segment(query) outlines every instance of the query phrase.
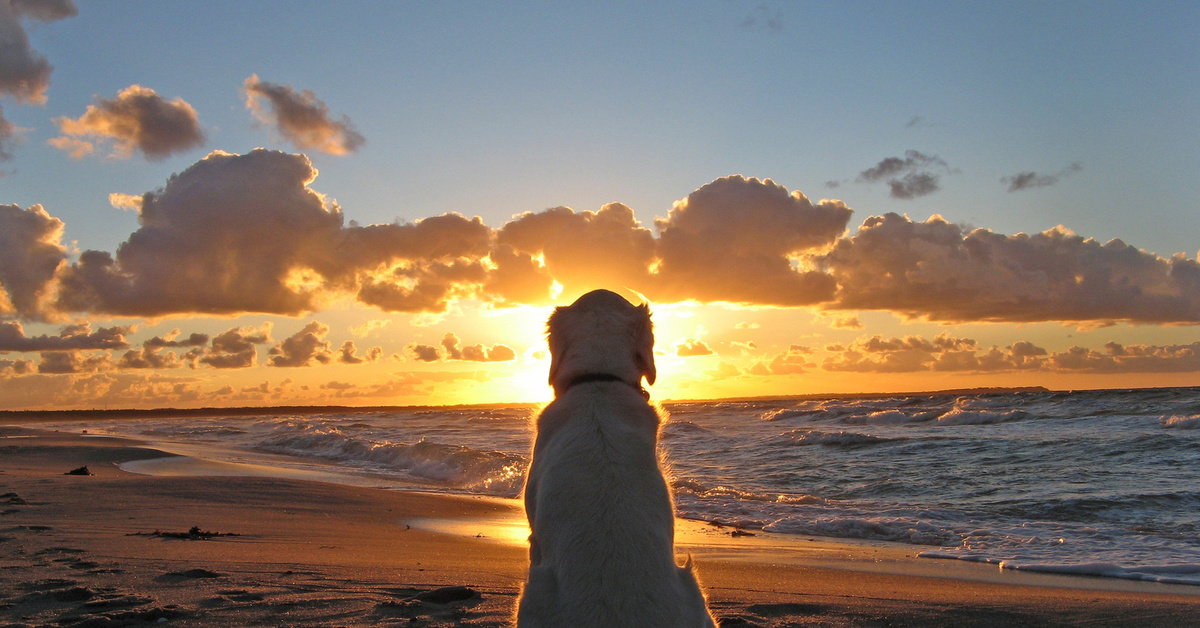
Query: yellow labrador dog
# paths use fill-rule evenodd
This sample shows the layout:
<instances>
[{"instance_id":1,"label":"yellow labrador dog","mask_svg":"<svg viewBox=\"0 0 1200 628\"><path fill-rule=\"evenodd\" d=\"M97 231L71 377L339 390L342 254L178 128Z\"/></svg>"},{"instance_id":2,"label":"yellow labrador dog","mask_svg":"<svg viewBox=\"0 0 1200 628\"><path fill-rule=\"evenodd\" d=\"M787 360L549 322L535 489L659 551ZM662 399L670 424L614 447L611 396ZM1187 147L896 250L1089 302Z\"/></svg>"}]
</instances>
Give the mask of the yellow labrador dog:
<instances>
[{"instance_id":1,"label":"yellow labrador dog","mask_svg":"<svg viewBox=\"0 0 1200 628\"><path fill-rule=\"evenodd\" d=\"M549 380L557 396L538 417L536 442L524 492L526 510L531 530L529 575L518 606L518 628L641 627L711 627L715 625L689 561L683 568L676 565L673 545L674 519L671 493L659 467L656 446L660 417L641 385L643 376L650 385L655 379L652 326L647 305L634 306L616 293L600 289L581 296L571 307L557 307L547 323L551 361Z\"/></svg>"}]
</instances>

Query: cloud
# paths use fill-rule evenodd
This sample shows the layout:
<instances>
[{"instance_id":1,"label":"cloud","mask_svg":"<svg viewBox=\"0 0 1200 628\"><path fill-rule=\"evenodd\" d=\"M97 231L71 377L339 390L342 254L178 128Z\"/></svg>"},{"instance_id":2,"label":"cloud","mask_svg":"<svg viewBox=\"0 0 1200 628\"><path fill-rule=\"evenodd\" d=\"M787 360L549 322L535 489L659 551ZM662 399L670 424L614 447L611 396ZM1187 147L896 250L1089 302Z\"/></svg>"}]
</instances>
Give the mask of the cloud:
<instances>
[{"instance_id":1,"label":"cloud","mask_svg":"<svg viewBox=\"0 0 1200 628\"><path fill-rule=\"evenodd\" d=\"M842 240L820 263L838 279L839 292L830 308L889 310L908 317L950 322L1121 321L1152 323L1200 323L1200 264L1179 254L1167 260L1114 240L1104 244L1075 235L1061 226L1038 234L1005 236L985 229L968 230L935 215L925 222L914 222L906 217L892 213L868 218L853 237Z\"/></svg>"},{"instance_id":2,"label":"cloud","mask_svg":"<svg viewBox=\"0 0 1200 628\"><path fill-rule=\"evenodd\" d=\"M351 327L350 332L357 337L363 338L377 331L384 329L393 322L389 319L372 319L363 324Z\"/></svg>"},{"instance_id":3,"label":"cloud","mask_svg":"<svg viewBox=\"0 0 1200 628\"><path fill-rule=\"evenodd\" d=\"M268 365L278 367L302 367L330 363L333 357L329 342L324 340L329 331L329 327L317 321L312 321L298 332L284 340L269 351L270 356Z\"/></svg>"},{"instance_id":4,"label":"cloud","mask_svg":"<svg viewBox=\"0 0 1200 628\"><path fill-rule=\"evenodd\" d=\"M93 373L112 370L115 368L107 354L86 354L76 351L56 351L41 354L41 360L38 365L37 370L39 374L60 374Z\"/></svg>"},{"instance_id":5,"label":"cloud","mask_svg":"<svg viewBox=\"0 0 1200 628\"><path fill-rule=\"evenodd\" d=\"M30 374L35 371L35 364L32 360L18 359L12 360L8 359L0 359L0 379Z\"/></svg>"},{"instance_id":6,"label":"cloud","mask_svg":"<svg viewBox=\"0 0 1200 628\"><path fill-rule=\"evenodd\" d=\"M427 362L435 362L441 359L440 353L437 347L428 345L414 344L408 347L415 358L420 361Z\"/></svg>"},{"instance_id":7,"label":"cloud","mask_svg":"<svg viewBox=\"0 0 1200 628\"><path fill-rule=\"evenodd\" d=\"M66 151L76 160L95 150L91 143L80 138L94 138L111 141L114 145L111 156L127 158L137 149L149 160L165 159L174 153L183 152L202 145L205 141L195 110L180 97L168 102L151 89L134 84L119 93L115 99L97 98L78 119L62 117L54 119L64 135L49 141L51 145Z\"/></svg>"},{"instance_id":8,"label":"cloud","mask_svg":"<svg viewBox=\"0 0 1200 628\"><path fill-rule=\"evenodd\" d=\"M755 375L783 375L800 374L815 366L808 358L813 352L810 347L798 345L791 345L788 349L773 356L769 363L758 362L748 371Z\"/></svg>"},{"instance_id":9,"label":"cloud","mask_svg":"<svg viewBox=\"0 0 1200 628\"><path fill-rule=\"evenodd\" d=\"M1081 164L1073 163L1057 173L1048 175L1043 175L1033 171L1024 171L1011 176L1002 178L1001 183L1007 186L1008 193L1039 187L1051 186L1057 184L1059 180L1083 170Z\"/></svg>"},{"instance_id":10,"label":"cloud","mask_svg":"<svg viewBox=\"0 0 1200 628\"><path fill-rule=\"evenodd\" d=\"M0 352L50 352L88 350L125 349L130 346L125 337L132 332L129 327L113 326L92 331L88 322L63 327L57 336L44 335L27 337L21 324L15 321L0 321Z\"/></svg>"},{"instance_id":11,"label":"cloud","mask_svg":"<svg viewBox=\"0 0 1200 628\"><path fill-rule=\"evenodd\" d=\"M12 158L11 148L21 140L18 128L4 116L3 109L0 107L0 161L6 161ZM1 172L0 176L5 176Z\"/></svg>"},{"instance_id":12,"label":"cloud","mask_svg":"<svg viewBox=\"0 0 1200 628\"><path fill-rule=\"evenodd\" d=\"M343 223L340 210L306 186L317 175L305 157L256 149L246 156L216 152L171 178L164 189L143 195L139 218L141 225L118 249L115 259L107 252L85 251L63 275L58 306L65 310L148 316L196 312L220 315L253 312L297 315L312 308L319 289L293 281L297 272L313 266L333 248Z\"/></svg>"},{"instance_id":13,"label":"cloud","mask_svg":"<svg viewBox=\"0 0 1200 628\"><path fill-rule=\"evenodd\" d=\"M516 359L515 351L506 345L500 344L493 345L490 349L480 344L465 346L460 349L458 337L452 333L447 333L443 338L441 344L445 352L446 360L459 360L479 362L496 362L511 361Z\"/></svg>"},{"instance_id":14,"label":"cloud","mask_svg":"<svg viewBox=\"0 0 1200 628\"><path fill-rule=\"evenodd\" d=\"M382 347L374 347L368 350L365 358L356 356L357 348L353 341L347 340L341 346L338 352L338 362L344 364L361 364L367 362L377 362L382 355Z\"/></svg>"},{"instance_id":15,"label":"cloud","mask_svg":"<svg viewBox=\"0 0 1200 628\"><path fill-rule=\"evenodd\" d=\"M48 301L50 284L60 264L65 262L67 251L61 241L65 226L62 221L49 215L41 205L34 205L25 210L16 205L0 205L0 314L15 314L27 318L43 320L54 316Z\"/></svg>"},{"instance_id":16,"label":"cloud","mask_svg":"<svg viewBox=\"0 0 1200 628\"><path fill-rule=\"evenodd\" d=\"M904 158L892 157L886 158L873 167L860 173L856 181L863 183L873 183L885 180L889 186L891 197L899 199L911 199L930 194L939 190L939 174L952 172L947 163L936 155L930 156L914 150L907 150Z\"/></svg>"},{"instance_id":17,"label":"cloud","mask_svg":"<svg viewBox=\"0 0 1200 628\"><path fill-rule=\"evenodd\" d=\"M270 323L266 323L261 328L245 327L230 329L214 337L209 348L194 355L199 362L218 369L233 368L245 368L253 366L256 361L256 352L255 345L269 343L271 327Z\"/></svg>"},{"instance_id":18,"label":"cloud","mask_svg":"<svg viewBox=\"0 0 1200 628\"><path fill-rule=\"evenodd\" d=\"M1047 360L1049 365L1058 370L1095 373L1152 373L1195 372L1200 371L1200 342L1181 345L1154 346L1150 345L1124 345L1114 342L1108 342L1103 352L1075 346L1063 352L1053 353Z\"/></svg>"},{"instance_id":19,"label":"cloud","mask_svg":"<svg viewBox=\"0 0 1200 628\"><path fill-rule=\"evenodd\" d=\"M524 271L496 292L513 296L514 300L530 303L544 303L549 295L552 281L560 282L565 293L581 292L598 285L621 287L648 286L651 280L649 270L655 256L655 240L652 232L641 225L628 206L614 202L595 211L576 212L568 207L558 207L535 213L527 212L516 217L497 232L497 240L500 245L512 247L512 254L501 250L499 254L524 257L510 260L510 266L521 266ZM544 266L540 268L532 264L532 257L540 258Z\"/></svg>"},{"instance_id":20,"label":"cloud","mask_svg":"<svg viewBox=\"0 0 1200 628\"><path fill-rule=\"evenodd\" d=\"M887 338L881 335L860 338L847 347L836 345L825 348L830 354L821 365L823 369L829 371L888 373L935 371L951 372L958 371L985 372L1038 369L1044 367L1046 351L1028 342L1018 342L1004 349L993 347L981 353L975 340L941 334L931 340L918 336L906 336L902 338Z\"/></svg>"},{"instance_id":21,"label":"cloud","mask_svg":"<svg viewBox=\"0 0 1200 628\"><path fill-rule=\"evenodd\" d=\"M660 232L655 280L646 292L654 299L669 302L689 299L789 306L813 304L831 299L835 289L834 279L823 272L797 267L798 258L830 246L844 232L852 210L839 201L825 200L815 204L798 191L790 192L772 181L732 176L710 182L675 204L666 218L654 221Z\"/></svg>"},{"instance_id":22,"label":"cloud","mask_svg":"<svg viewBox=\"0 0 1200 628\"><path fill-rule=\"evenodd\" d=\"M680 357L690 357L712 355L714 352L708 345L701 340L694 338L688 338L676 343L675 348L676 355Z\"/></svg>"},{"instance_id":23,"label":"cloud","mask_svg":"<svg viewBox=\"0 0 1200 628\"><path fill-rule=\"evenodd\" d=\"M341 155L357 151L365 142L365 138L355 130L347 117L343 115L339 120L332 119L326 105L309 90L296 92L289 86L260 81L257 75L251 75L243 84L247 98L246 105L261 122L273 125L284 138L302 150L312 149L335 155Z\"/></svg>"},{"instance_id":24,"label":"cloud","mask_svg":"<svg viewBox=\"0 0 1200 628\"><path fill-rule=\"evenodd\" d=\"M78 11L70 0L12 0L0 3L0 94L12 96L19 102L38 104L44 103L46 99L45 93L49 85L52 67L44 57L32 49L27 35L21 22L22 18L48 22L75 16Z\"/></svg>"},{"instance_id":25,"label":"cloud","mask_svg":"<svg viewBox=\"0 0 1200 628\"><path fill-rule=\"evenodd\" d=\"M439 347L419 344L411 344L407 348L413 357L419 361L426 362L435 362L441 360L450 360L480 362L499 362L512 361L516 359L516 352L511 348L502 344L496 344L489 348L479 344L460 347L460 339L453 333L448 332L444 335Z\"/></svg>"}]
</instances>

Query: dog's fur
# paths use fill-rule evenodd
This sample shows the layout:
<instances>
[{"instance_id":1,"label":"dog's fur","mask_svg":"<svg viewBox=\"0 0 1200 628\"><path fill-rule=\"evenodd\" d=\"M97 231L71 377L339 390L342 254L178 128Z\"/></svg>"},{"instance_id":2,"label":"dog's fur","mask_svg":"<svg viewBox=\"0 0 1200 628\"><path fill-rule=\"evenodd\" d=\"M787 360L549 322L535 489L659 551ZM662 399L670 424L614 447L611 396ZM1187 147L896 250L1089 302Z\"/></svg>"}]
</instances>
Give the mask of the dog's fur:
<instances>
[{"instance_id":1,"label":"dog's fur","mask_svg":"<svg viewBox=\"0 0 1200 628\"><path fill-rule=\"evenodd\" d=\"M613 292L597 290L580 297L572 306L556 308L548 323L551 363L549 379L557 398L540 413L532 461L523 494L530 527L530 571L518 605L517 623L520 628L564 627L711 627L715 625L690 564L680 567L675 563L673 542L674 524L672 496L658 464L656 446L660 417L640 385L643 375L651 385L655 379L652 326L647 305L635 306Z\"/></svg>"}]
</instances>

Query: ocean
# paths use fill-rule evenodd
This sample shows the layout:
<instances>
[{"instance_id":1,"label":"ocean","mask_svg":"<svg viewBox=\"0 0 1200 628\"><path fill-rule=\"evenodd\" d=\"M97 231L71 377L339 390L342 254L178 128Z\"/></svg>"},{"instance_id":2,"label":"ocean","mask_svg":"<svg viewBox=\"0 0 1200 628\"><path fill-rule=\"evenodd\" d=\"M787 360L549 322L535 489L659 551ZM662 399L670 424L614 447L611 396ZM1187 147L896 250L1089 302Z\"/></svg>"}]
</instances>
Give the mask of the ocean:
<instances>
[{"instance_id":1,"label":"ocean","mask_svg":"<svg viewBox=\"0 0 1200 628\"><path fill-rule=\"evenodd\" d=\"M670 417L662 429L661 450L674 486L678 516L779 534L897 542L915 545L922 558L988 562L1003 568L1200 585L1200 387L1132 390L896 395L871 397L663 403ZM167 417L61 422L49 428L138 438L173 453L365 486L517 497L532 444L531 406L342 411L311 414L264 413L255 416Z\"/></svg>"}]
</instances>

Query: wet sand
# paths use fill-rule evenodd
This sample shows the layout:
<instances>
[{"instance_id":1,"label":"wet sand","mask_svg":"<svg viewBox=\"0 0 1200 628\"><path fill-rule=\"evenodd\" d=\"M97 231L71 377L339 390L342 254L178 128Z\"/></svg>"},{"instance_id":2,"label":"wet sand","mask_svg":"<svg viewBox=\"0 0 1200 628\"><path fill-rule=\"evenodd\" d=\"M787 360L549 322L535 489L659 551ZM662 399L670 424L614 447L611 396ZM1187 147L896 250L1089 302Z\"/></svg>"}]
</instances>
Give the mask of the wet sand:
<instances>
[{"instance_id":1,"label":"wet sand","mask_svg":"<svg viewBox=\"0 0 1200 628\"><path fill-rule=\"evenodd\" d=\"M527 564L519 501L393 491L262 474L171 475L170 464L150 463L134 474L116 465L165 455L130 441L0 427L0 626L108 627L152 624L170 626L508 626ZM914 558L917 548L885 543L852 543L771 535L733 536L730 529L683 521L678 526L680 560L690 554L722 626L1195 626L1200 615L1200 588L1105 579L1006 572L984 565ZM85 465L93 475L63 475Z\"/></svg>"}]
</instances>

